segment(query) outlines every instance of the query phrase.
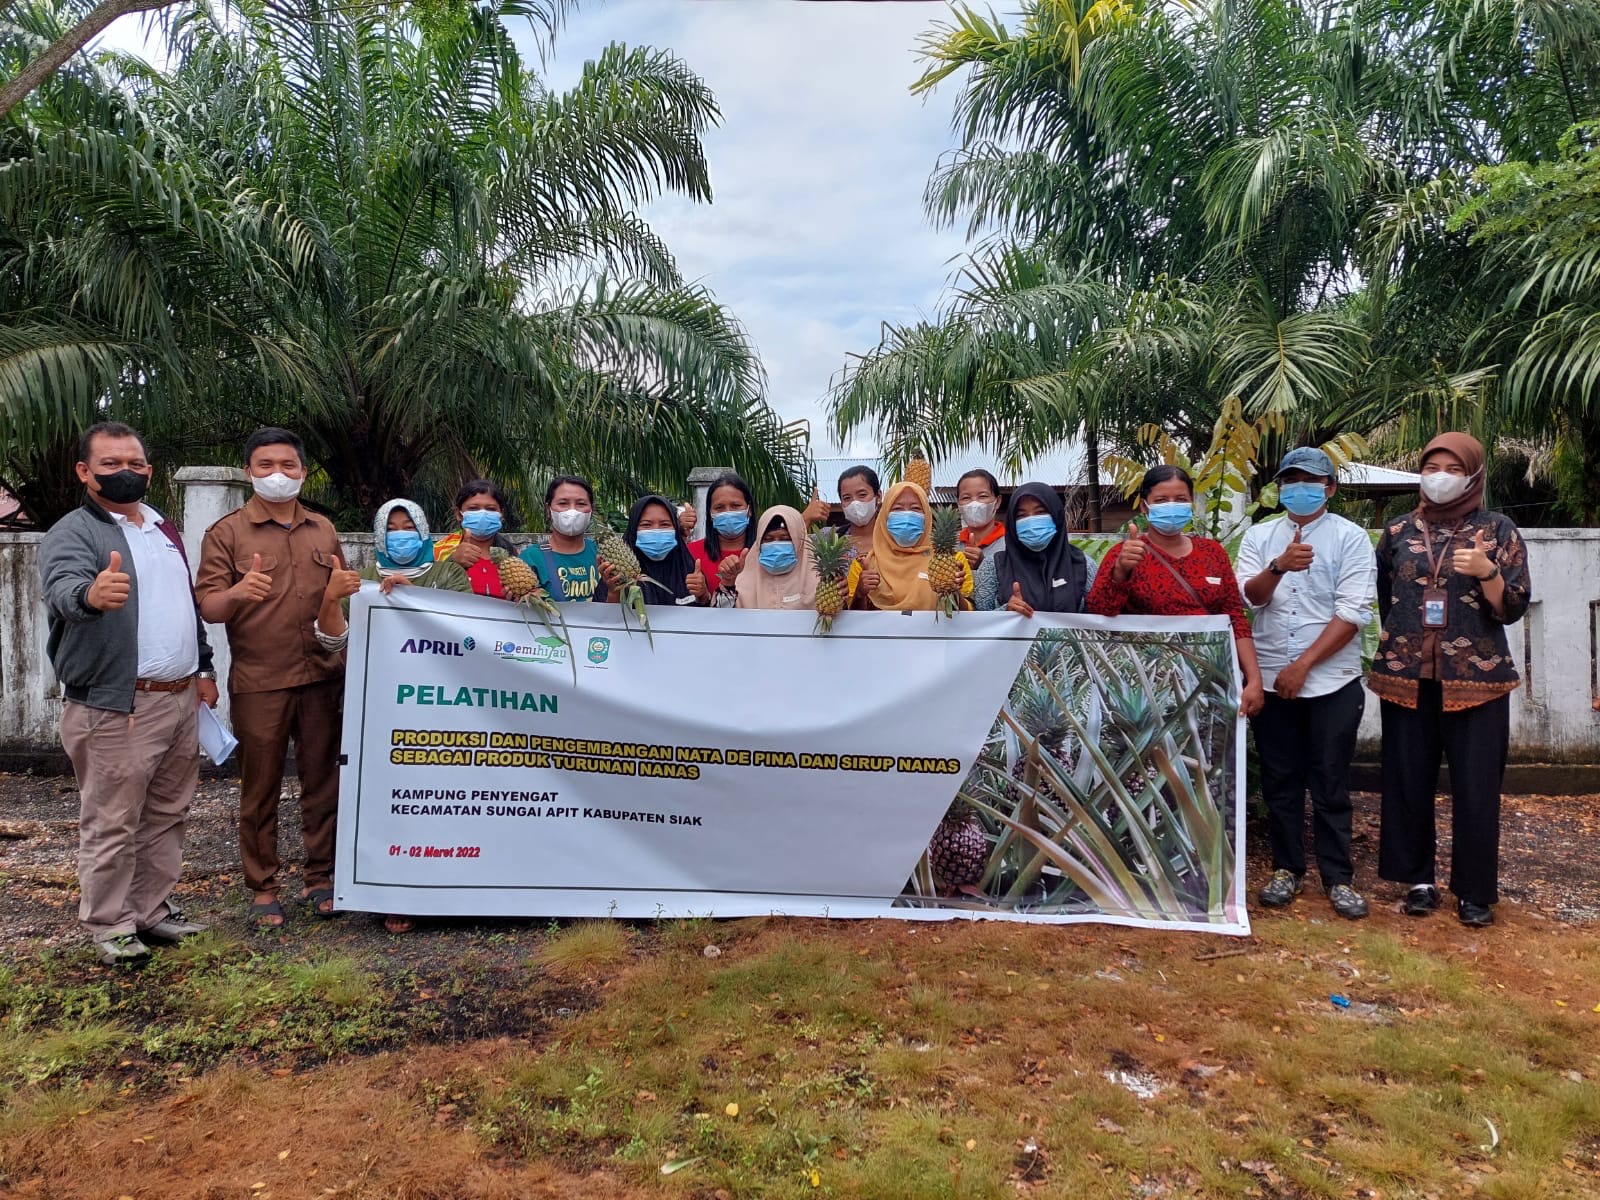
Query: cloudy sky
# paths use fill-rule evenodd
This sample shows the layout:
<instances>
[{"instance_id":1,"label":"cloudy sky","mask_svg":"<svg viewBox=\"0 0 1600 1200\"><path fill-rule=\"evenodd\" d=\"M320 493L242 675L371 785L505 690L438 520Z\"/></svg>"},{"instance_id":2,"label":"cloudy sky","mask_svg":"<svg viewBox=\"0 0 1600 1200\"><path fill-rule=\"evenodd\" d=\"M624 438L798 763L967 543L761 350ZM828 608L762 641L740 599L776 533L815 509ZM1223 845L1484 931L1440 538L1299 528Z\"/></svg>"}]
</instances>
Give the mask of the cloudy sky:
<instances>
[{"instance_id":1,"label":"cloudy sky","mask_svg":"<svg viewBox=\"0 0 1600 1200\"><path fill-rule=\"evenodd\" d=\"M920 35L949 13L945 3L803 3L796 0L595 0L573 18L556 42L548 77L557 87L571 84L585 62L611 41L672 49L706 81L722 107L723 123L706 139L715 199L709 207L667 198L645 212L677 256L683 274L708 286L747 324L769 373L771 402L785 419L809 419L818 456L834 452L823 418L826 388L850 351L862 352L877 343L880 322L910 320L934 310L963 241L957 232L933 230L923 216L921 192L939 154L953 143L949 122L956 87L947 83L928 100L911 96L908 85L921 73L915 51ZM859 439L850 453L875 449Z\"/></svg>"}]
</instances>

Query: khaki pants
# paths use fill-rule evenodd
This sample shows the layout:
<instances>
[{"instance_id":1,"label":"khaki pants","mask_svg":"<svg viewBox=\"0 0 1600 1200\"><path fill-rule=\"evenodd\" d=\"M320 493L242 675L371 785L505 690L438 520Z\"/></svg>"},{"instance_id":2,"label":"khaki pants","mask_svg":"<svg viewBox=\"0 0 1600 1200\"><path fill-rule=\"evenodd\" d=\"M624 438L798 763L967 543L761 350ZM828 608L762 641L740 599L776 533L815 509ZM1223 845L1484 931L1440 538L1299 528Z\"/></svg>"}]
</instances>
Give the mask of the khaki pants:
<instances>
[{"instance_id":1,"label":"khaki pants","mask_svg":"<svg viewBox=\"0 0 1600 1200\"><path fill-rule=\"evenodd\" d=\"M61 741L74 767L81 798L79 863L80 921L96 940L129 933L158 924L167 914L167 902L181 874L184 824L198 781L197 695L192 687L180 693L138 692L131 715L67 701L60 724Z\"/></svg>"},{"instance_id":2,"label":"khaki pants","mask_svg":"<svg viewBox=\"0 0 1600 1200\"><path fill-rule=\"evenodd\" d=\"M293 738L301 793L302 829L306 860L303 880L308 888L331 886L334 861L342 718L343 680L337 678L285 689L231 694L233 730L240 743L241 782L239 828L241 856L247 886L254 892L277 893L281 888L277 833L278 809L288 743Z\"/></svg>"}]
</instances>

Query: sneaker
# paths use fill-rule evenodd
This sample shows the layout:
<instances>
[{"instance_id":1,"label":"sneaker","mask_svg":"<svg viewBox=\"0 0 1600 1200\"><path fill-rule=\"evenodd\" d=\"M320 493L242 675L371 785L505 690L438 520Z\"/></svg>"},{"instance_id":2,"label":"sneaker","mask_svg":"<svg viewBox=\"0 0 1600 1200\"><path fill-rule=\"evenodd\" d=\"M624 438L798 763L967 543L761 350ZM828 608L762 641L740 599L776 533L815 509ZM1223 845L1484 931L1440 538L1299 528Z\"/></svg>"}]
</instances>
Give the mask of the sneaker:
<instances>
[{"instance_id":1,"label":"sneaker","mask_svg":"<svg viewBox=\"0 0 1600 1200\"><path fill-rule=\"evenodd\" d=\"M1325 890L1333 910L1340 916L1350 920L1360 920L1368 915L1369 909L1367 901L1348 884L1335 884Z\"/></svg>"},{"instance_id":2,"label":"sneaker","mask_svg":"<svg viewBox=\"0 0 1600 1200\"><path fill-rule=\"evenodd\" d=\"M1457 902L1458 918L1463 925L1475 928L1486 927L1494 923L1494 914L1489 906L1462 899Z\"/></svg>"},{"instance_id":3,"label":"sneaker","mask_svg":"<svg viewBox=\"0 0 1600 1200\"><path fill-rule=\"evenodd\" d=\"M167 915L155 925L138 931L140 938L170 943L176 943L207 930L210 926L200 923L192 922L185 919L183 913L169 900L167 906Z\"/></svg>"},{"instance_id":4,"label":"sneaker","mask_svg":"<svg viewBox=\"0 0 1600 1200\"><path fill-rule=\"evenodd\" d=\"M1269 907L1281 907L1290 903L1303 889L1303 878L1286 869L1275 870L1270 880L1258 893L1258 901L1263 905Z\"/></svg>"},{"instance_id":5,"label":"sneaker","mask_svg":"<svg viewBox=\"0 0 1600 1200\"><path fill-rule=\"evenodd\" d=\"M1440 906L1440 893L1434 885L1416 885L1409 890L1402 904L1403 914L1414 917L1424 917L1434 912Z\"/></svg>"},{"instance_id":6,"label":"sneaker","mask_svg":"<svg viewBox=\"0 0 1600 1200\"><path fill-rule=\"evenodd\" d=\"M128 933L94 941L97 959L103 966L140 965L150 957L150 950L136 934Z\"/></svg>"}]
</instances>

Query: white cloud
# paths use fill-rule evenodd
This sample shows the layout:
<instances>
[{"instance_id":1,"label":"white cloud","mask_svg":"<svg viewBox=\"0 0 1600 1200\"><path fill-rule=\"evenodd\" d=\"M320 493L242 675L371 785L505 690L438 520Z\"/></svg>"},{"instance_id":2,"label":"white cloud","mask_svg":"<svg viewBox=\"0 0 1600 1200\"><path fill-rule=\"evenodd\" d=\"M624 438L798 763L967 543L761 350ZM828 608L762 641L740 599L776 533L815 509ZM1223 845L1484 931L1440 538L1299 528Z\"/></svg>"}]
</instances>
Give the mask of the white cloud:
<instances>
[{"instance_id":1,"label":"white cloud","mask_svg":"<svg viewBox=\"0 0 1600 1200\"><path fill-rule=\"evenodd\" d=\"M932 230L923 215L922 191L937 158L951 143L950 114L955 87L948 83L925 102L908 91L921 69L915 54L918 38L946 12L944 4L817 4L778 0L619 0L579 12L559 37L549 67L550 83L563 88L611 40L672 50L709 84L723 113L723 124L706 138L715 201L707 207L669 196L644 213L673 250L685 275L708 285L747 325L769 370L771 403L785 419L809 419L819 457L837 450L824 427L824 394L848 353L877 345L880 321L907 321L934 310L962 241L958 232ZM843 450L864 453L874 447L858 443Z\"/></svg>"}]
</instances>

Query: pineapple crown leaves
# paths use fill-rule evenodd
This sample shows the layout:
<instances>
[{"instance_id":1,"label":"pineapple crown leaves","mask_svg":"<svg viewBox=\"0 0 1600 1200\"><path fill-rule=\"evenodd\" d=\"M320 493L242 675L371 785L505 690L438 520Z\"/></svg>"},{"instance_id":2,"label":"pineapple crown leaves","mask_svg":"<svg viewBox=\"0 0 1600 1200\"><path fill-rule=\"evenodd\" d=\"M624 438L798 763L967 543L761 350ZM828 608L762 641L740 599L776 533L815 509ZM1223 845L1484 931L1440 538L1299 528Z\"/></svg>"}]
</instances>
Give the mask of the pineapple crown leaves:
<instances>
[{"instance_id":1,"label":"pineapple crown leaves","mask_svg":"<svg viewBox=\"0 0 1600 1200\"><path fill-rule=\"evenodd\" d=\"M961 525L961 515L954 507L941 507L934 510L930 531L933 552L937 554L948 555L956 553Z\"/></svg>"},{"instance_id":2,"label":"pineapple crown leaves","mask_svg":"<svg viewBox=\"0 0 1600 1200\"><path fill-rule=\"evenodd\" d=\"M837 530L824 526L811 534L811 541L814 568L820 579L830 579L842 577L848 572L850 545L848 539Z\"/></svg>"}]
</instances>

